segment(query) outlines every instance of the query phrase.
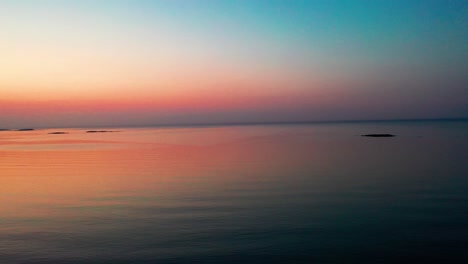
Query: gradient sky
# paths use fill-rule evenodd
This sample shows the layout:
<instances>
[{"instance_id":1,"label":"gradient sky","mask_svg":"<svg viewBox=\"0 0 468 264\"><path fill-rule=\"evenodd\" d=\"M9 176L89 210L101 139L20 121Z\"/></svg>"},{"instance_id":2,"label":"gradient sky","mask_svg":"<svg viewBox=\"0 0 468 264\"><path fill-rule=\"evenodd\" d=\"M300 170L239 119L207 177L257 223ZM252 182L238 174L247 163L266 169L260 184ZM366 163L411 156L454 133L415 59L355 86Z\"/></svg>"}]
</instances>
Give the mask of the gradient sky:
<instances>
[{"instance_id":1,"label":"gradient sky","mask_svg":"<svg viewBox=\"0 0 468 264\"><path fill-rule=\"evenodd\" d=\"M468 118L468 1L396 0L335 0L162 0L158 1L130 0L76 0L0 0L0 128L31 127L102 126L202 123L349 120L427 118Z\"/></svg>"}]
</instances>

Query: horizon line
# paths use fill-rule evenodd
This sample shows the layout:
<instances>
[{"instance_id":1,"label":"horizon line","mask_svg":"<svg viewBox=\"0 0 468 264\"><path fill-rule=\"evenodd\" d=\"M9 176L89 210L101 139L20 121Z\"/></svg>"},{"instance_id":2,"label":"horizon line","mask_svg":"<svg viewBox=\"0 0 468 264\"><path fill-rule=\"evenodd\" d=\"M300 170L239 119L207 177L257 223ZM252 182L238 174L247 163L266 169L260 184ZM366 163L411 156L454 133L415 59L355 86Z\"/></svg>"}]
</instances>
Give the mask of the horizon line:
<instances>
[{"instance_id":1,"label":"horizon line","mask_svg":"<svg viewBox=\"0 0 468 264\"><path fill-rule=\"evenodd\" d=\"M65 127L55 126L38 127L34 128L33 127L9 128L0 128L0 130L14 131L20 129L44 129L67 128L134 128L157 127L198 127L221 126L237 126L260 125L284 125L288 124L292 125L297 124L311 124L344 123L367 123L390 122L410 122L445 121L468 121L468 117L462 117L458 118L417 118L395 119L361 119L339 120L315 120L293 121L269 121L247 122L209 122L183 123L177 124L173 123L157 124L126 125L112 125L78 126L69 126Z\"/></svg>"}]
</instances>

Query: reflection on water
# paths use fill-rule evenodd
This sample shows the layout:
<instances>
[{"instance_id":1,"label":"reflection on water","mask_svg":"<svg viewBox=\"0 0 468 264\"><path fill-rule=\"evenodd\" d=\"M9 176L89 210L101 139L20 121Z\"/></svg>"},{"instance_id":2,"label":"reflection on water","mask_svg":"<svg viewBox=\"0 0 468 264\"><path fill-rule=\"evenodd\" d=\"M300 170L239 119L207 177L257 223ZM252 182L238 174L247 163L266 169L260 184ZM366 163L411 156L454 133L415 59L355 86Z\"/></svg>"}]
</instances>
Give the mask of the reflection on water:
<instances>
[{"instance_id":1,"label":"reflection on water","mask_svg":"<svg viewBox=\"0 0 468 264\"><path fill-rule=\"evenodd\" d=\"M419 125L398 123L224 127L119 129L118 133L87 133L78 129L61 130L70 134L52 135L49 130L0 132L0 259L2 263L283 263L394 263L401 260L420 261L447 261L460 255L468 241L468 189L466 157L467 137L466 122L454 123L424 123ZM398 134L396 138L362 138L359 134L387 132Z\"/></svg>"}]
</instances>

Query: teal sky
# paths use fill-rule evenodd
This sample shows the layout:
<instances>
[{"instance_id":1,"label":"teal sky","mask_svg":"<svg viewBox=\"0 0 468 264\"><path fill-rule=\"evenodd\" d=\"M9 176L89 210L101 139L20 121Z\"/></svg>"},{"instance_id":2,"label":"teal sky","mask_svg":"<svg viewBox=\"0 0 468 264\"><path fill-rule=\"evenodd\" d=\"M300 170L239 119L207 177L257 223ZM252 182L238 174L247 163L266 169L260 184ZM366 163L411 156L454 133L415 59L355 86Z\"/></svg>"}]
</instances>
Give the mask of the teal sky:
<instances>
[{"instance_id":1,"label":"teal sky","mask_svg":"<svg viewBox=\"0 0 468 264\"><path fill-rule=\"evenodd\" d=\"M468 47L468 1L363 0L347 1L254 0L182 1L172 0L150 1L137 0L91 1L4 0L0 2L0 58L0 103L5 107L0 113L0 122L7 126L42 125L48 126L91 125L138 125L170 123L344 120L468 117Z\"/></svg>"}]
</instances>

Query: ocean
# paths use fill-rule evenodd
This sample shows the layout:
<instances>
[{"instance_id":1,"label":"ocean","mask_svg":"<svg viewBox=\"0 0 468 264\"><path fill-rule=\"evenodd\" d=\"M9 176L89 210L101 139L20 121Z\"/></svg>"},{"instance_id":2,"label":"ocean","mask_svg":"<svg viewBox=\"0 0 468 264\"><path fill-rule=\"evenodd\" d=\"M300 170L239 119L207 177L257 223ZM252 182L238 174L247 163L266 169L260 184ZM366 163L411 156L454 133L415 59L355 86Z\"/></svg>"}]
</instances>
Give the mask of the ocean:
<instances>
[{"instance_id":1,"label":"ocean","mask_svg":"<svg viewBox=\"0 0 468 264\"><path fill-rule=\"evenodd\" d=\"M468 122L464 120L449 121L359 122L175 127L38 129L31 131L0 131L0 263L16 264L87 263L411 263L453 263L468 253ZM380 138L361 137L370 133L391 133L397 137ZM104 130L109 132L86 133L90 130Z\"/></svg>"}]
</instances>

